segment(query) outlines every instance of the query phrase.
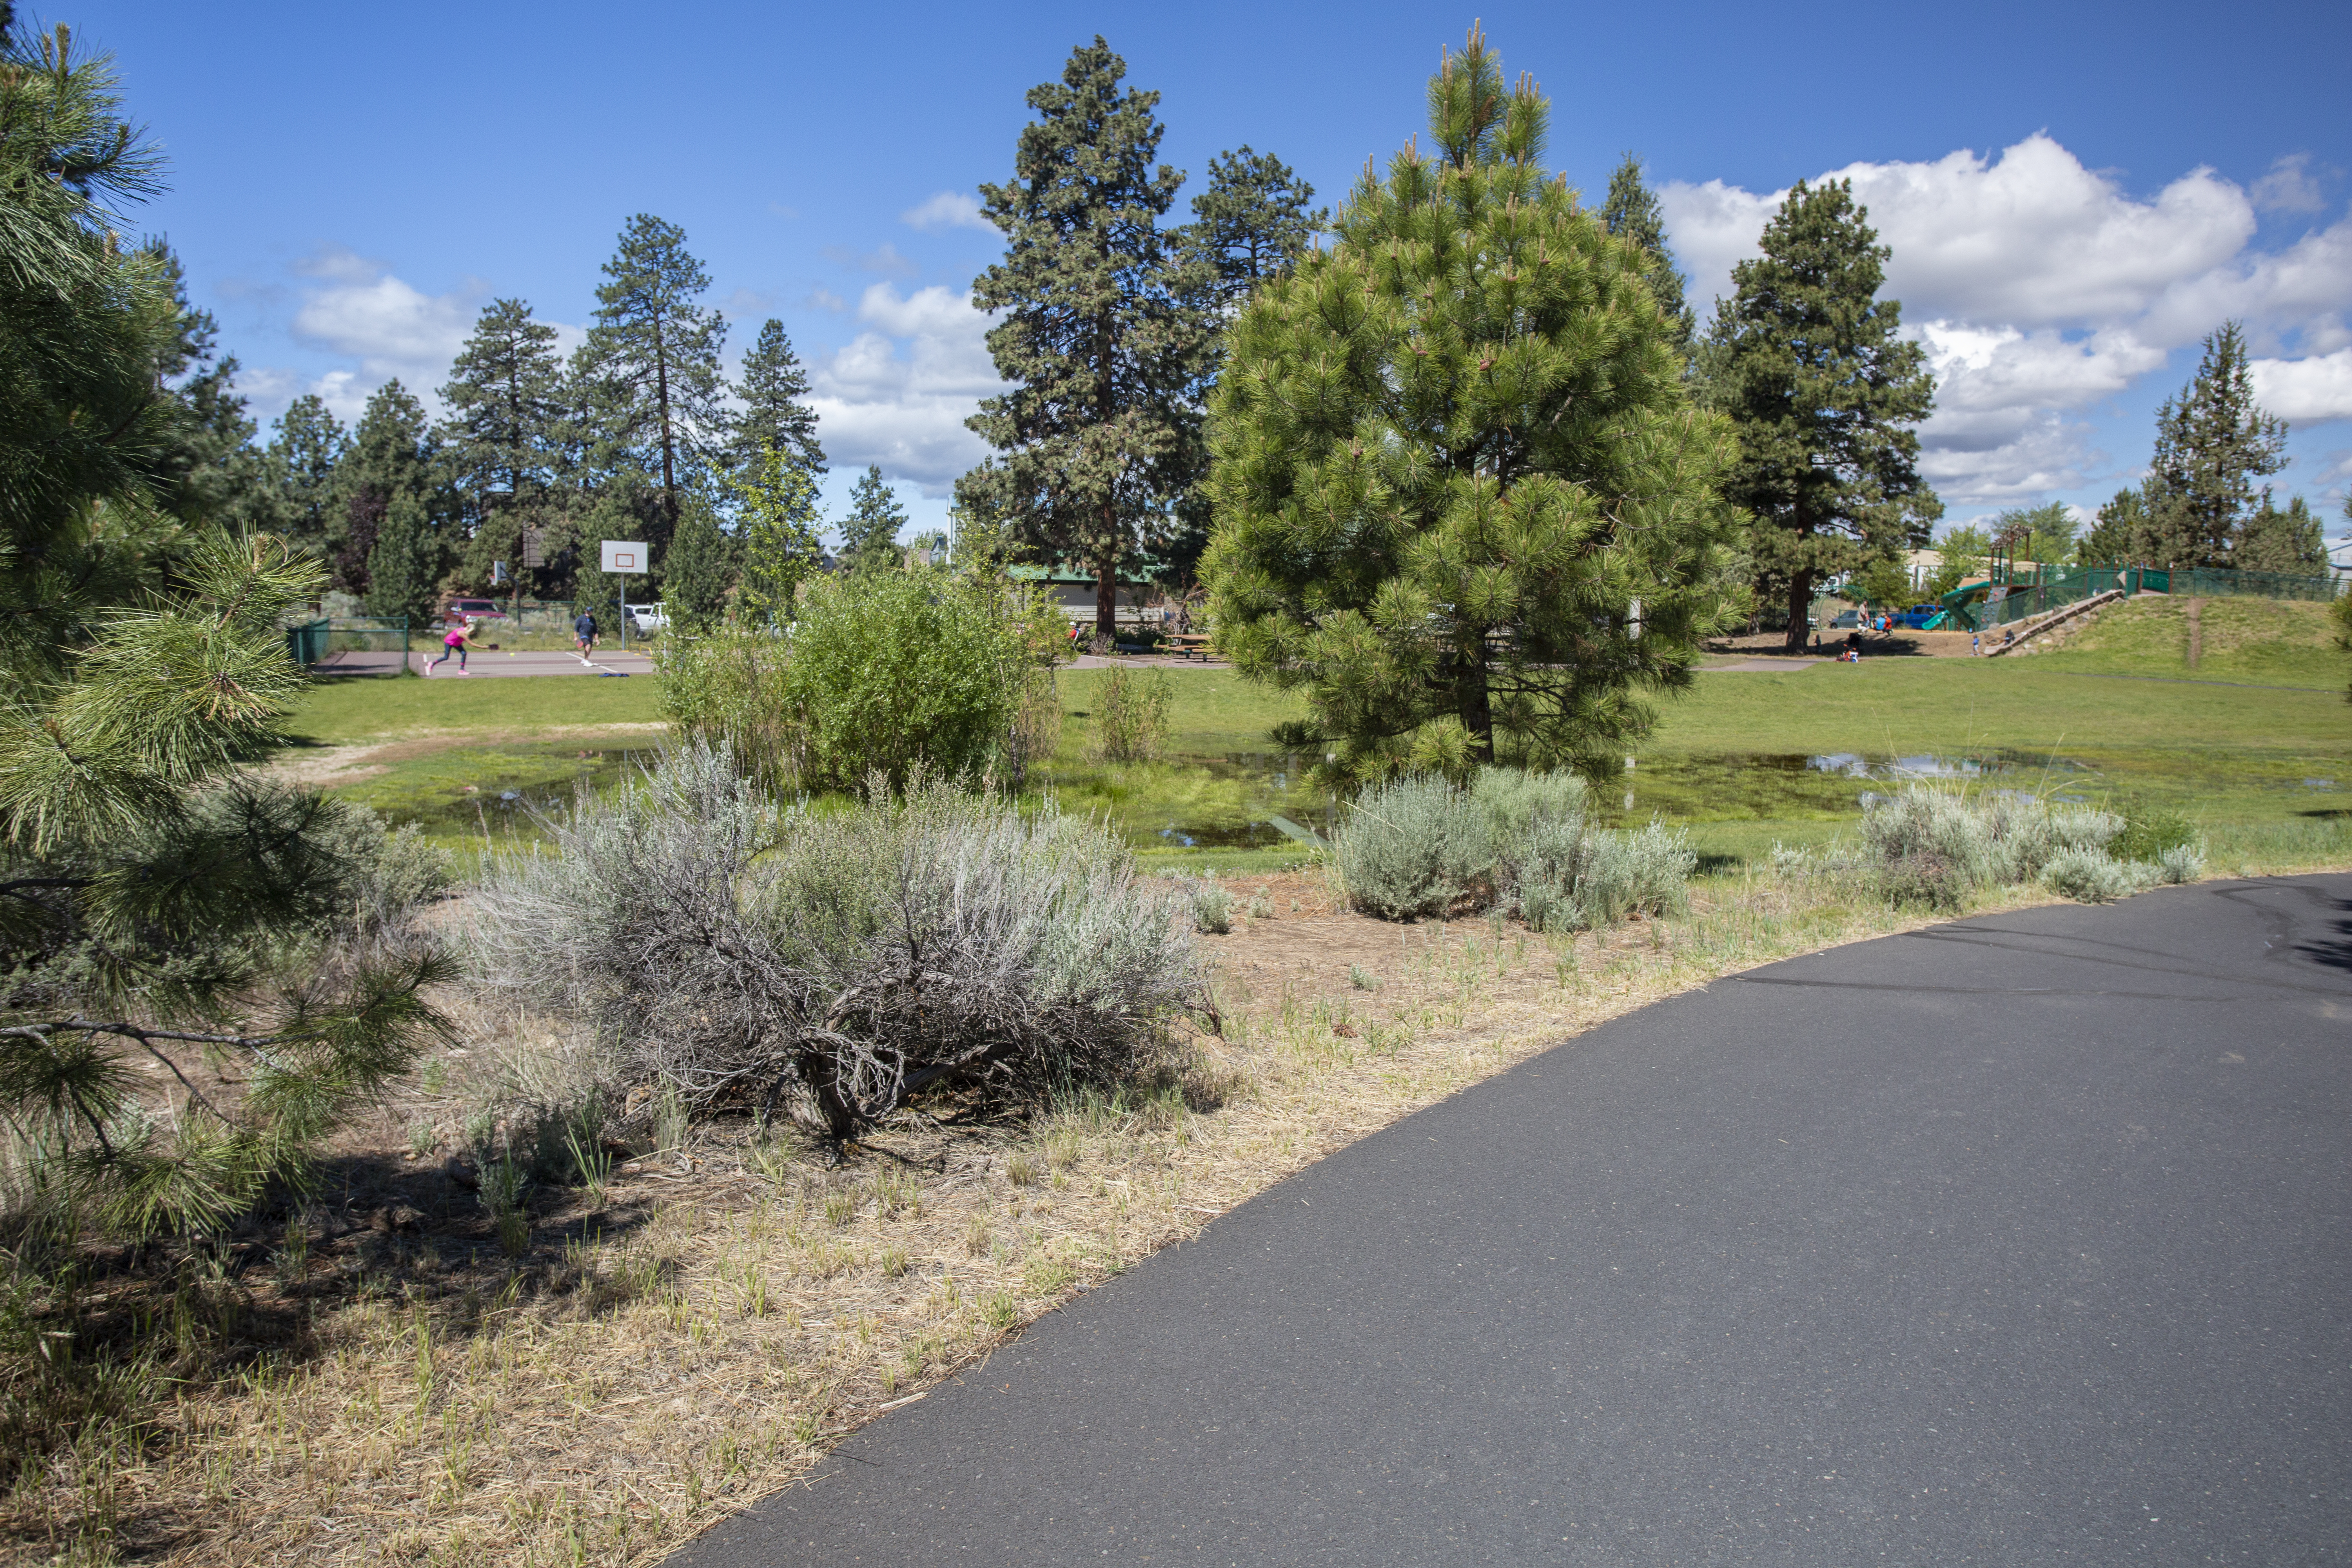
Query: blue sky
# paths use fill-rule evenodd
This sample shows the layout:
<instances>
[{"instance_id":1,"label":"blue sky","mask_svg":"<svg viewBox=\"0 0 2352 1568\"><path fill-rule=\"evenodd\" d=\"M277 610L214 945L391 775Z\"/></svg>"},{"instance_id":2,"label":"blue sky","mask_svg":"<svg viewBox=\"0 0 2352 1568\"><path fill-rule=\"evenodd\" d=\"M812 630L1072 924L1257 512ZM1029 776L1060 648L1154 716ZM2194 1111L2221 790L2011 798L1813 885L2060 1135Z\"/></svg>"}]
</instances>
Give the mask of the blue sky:
<instances>
[{"instance_id":1,"label":"blue sky","mask_svg":"<svg viewBox=\"0 0 2352 1568\"><path fill-rule=\"evenodd\" d=\"M402 7L71 0L35 11L117 55L131 106L170 153L174 189L144 215L180 251L265 421L301 391L319 389L348 412L389 374L429 393L483 301L518 294L552 322L585 324L603 263L628 214L650 210L684 226L743 346L775 314L814 371L836 504L855 467L879 462L922 523L942 517L947 487L980 451L960 421L993 379L964 290L997 247L967 202L978 182L1006 177L1028 88L1056 74L1072 46L1101 32L1128 60L1130 82L1161 92L1165 159L1198 176L1213 153L1245 142L1290 161L1330 199L1421 127L1424 79L1476 14L1510 69L1532 71L1553 100L1552 164L1596 197L1622 151L1639 152L1664 193L1679 257L1703 308L1790 181L1847 171L1895 251L1889 282L1943 374L1926 462L1956 521L2049 498L2095 506L2147 462L2154 409L2194 368L2197 339L2230 315L2248 321L2264 395L2294 426L2284 488L2326 499L2335 534L2352 464L2352 130L2341 88L2352 6L2310 5L1486 5L1456 15L1408 5L1122 7L412 4Z\"/></svg>"}]
</instances>

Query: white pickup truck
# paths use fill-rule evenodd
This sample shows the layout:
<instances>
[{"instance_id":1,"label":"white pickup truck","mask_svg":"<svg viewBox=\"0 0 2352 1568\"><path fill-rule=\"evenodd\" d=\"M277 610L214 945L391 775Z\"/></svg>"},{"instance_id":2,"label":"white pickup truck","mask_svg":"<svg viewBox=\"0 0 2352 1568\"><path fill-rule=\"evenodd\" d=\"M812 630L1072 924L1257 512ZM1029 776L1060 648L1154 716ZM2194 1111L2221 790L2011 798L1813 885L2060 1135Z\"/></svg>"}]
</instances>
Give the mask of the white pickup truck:
<instances>
[{"instance_id":1,"label":"white pickup truck","mask_svg":"<svg viewBox=\"0 0 2352 1568\"><path fill-rule=\"evenodd\" d=\"M662 603L645 605L628 605L625 606L634 626L640 630L656 630L667 629L667 616Z\"/></svg>"}]
</instances>

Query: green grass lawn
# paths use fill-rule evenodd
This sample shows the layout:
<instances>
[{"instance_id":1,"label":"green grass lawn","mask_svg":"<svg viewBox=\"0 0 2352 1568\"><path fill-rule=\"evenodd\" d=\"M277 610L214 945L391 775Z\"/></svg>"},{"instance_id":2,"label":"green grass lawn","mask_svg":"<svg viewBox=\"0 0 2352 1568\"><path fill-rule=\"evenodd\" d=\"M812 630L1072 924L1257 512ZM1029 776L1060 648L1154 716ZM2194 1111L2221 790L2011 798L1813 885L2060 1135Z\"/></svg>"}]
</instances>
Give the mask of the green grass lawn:
<instances>
[{"instance_id":1,"label":"green grass lawn","mask_svg":"<svg viewBox=\"0 0 2352 1568\"><path fill-rule=\"evenodd\" d=\"M583 674L510 679L466 679L407 677L349 677L322 679L287 725L288 733L301 744L337 745L429 735L489 731L525 735L562 727L658 721L658 686L652 676L603 677Z\"/></svg>"},{"instance_id":2,"label":"green grass lawn","mask_svg":"<svg viewBox=\"0 0 2352 1568\"><path fill-rule=\"evenodd\" d=\"M2352 837L2352 711L2342 693L2352 662L2329 644L2323 606L2221 599L2204 605L2204 658L2189 670L2181 606L2158 600L2116 606L2060 651L2021 659L1886 658L1782 673L1700 673L1689 692L1660 700L1661 723L1600 798L1614 820L1681 822L1713 866L1757 860L1776 842L1816 842L1852 827L1863 796L1912 776L1941 776L2098 803L2178 810L2217 837L2313 832ZM522 803L559 798L579 781L615 778L655 741L652 735L562 736L566 729L658 721L657 682L641 677L483 681L348 680L323 684L289 726L309 746L414 739L380 760L387 771L339 787L396 820L416 820L445 842L480 844L482 831L528 830ZM1093 705L1108 671L1062 671L1064 732L1055 758L1030 780L1032 795L1049 790L1066 809L1108 814L1150 864L1250 871L1297 862L1305 851L1271 819L1319 827L1329 804L1299 779L1306 759L1276 752L1266 732L1301 705L1220 668L1164 670L1171 692L1169 756L1155 763L1115 767L1087 760Z\"/></svg>"}]
</instances>

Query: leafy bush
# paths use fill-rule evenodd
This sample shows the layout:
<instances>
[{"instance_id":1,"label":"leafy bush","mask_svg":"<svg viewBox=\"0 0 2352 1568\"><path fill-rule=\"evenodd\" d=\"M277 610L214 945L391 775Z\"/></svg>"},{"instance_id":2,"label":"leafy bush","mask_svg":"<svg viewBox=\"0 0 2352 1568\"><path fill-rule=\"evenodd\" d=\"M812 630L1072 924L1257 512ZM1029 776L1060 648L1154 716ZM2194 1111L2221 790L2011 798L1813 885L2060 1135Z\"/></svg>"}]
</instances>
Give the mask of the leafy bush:
<instances>
[{"instance_id":1,"label":"leafy bush","mask_svg":"<svg viewBox=\"0 0 2352 1568\"><path fill-rule=\"evenodd\" d=\"M2106 847L2118 859L2158 863L2167 851L2195 845L2197 835L2191 823L2177 814L2142 806L2126 808L2122 829Z\"/></svg>"},{"instance_id":2,"label":"leafy bush","mask_svg":"<svg viewBox=\"0 0 2352 1568\"><path fill-rule=\"evenodd\" d=\"M1687 906L1687 883L1696 866L1696 855L1688 848L1685 831L1653 822L1640 830L1592 834L1593 853L1584 875L1570 890L1586 924L1611 924L1633 912L1658 915L1680 911Z\"/></svg>"},{"instance_id":3,"label":"leafy bush","mask_svg":"<svg viewBox=\"0 0 2352 1568\"><path fill-rule=\"evenodd\" d=\"M809 586L789 627L780 631L734 629L672 640L660 663L664 711L680 738L724 747L740 767L772 784L790 779L811 790L855 790L877 771L896 788L919 769L950 776L978 773L1006 758L1025 692L1040 668L1025 626L990 584L938 573L882 570L846 574Z\"/></svg>"},{"instance_id":4,"label":"leafy bush","mask_svg":"<svg viewBox=\"0 0 2352 1568\"><path fill-rule=\"evenodd\" d=\"M782 636L769 630L731 627L697 634L683 629L663 639L654 658L662 710L675 740L722 748L752 776L772 785L792 778L795 769L794 730L787 702L784 677L791 647Z\"/></svg>"},{"instance_id":5,"label":"leafy bush","mask_svg":"<svg viewBox=\"0 0 2352 1568\"><path fill-rule=\"evenodd\" d=\"M1168 1047L1167 1021L1202 999L1190 922L1166 891L1136 877L1129 854L1105 826L1046 809L1026 819L996 797L962 793L915 770L903 797L892 798L877 777L847 810L781 812L740 778L724 752L698 744L668 753L639 784L609 798L583 797L551 826L555 852L494 868L469 932L479 983L492 994L552 1012L609 1044L617 1078L667 1086L690 1106L782 1104L837 1139L888 1116L926 1087L973 1089L999 1100L1034 1100L1071 1083L1112 1079L1145 1067Z\"/></svg>"},{"instance_id":6,"label":"leafy bush","mask_svg":"<svg viewBox=\"0 0 2352 1568\"><path fill-rule=\"evenodd\" d=\"M1165 673L1154 672L1150 679L1118 667L1110 669L1097 694L1092 718L1094 737L1089 752L1096 761L1108 763L1138 763L1151 761L1165 747L1169 728L1168 708L1172 689Z\"/></svg>"},{"instance_id":7,"label":"leafy bush","mask_svg":"<svg viewBox=\"0 0 2352 1568\"><path fill-rule=\"evenodd\" d=\"M1349 901L1359 909L1382 919L1403 920L1444 912L1469 891L1473 879L1484 876L1494 862L1485 817L1468 806L1461 792L1440 776L1407 774L1362 790L1333 837L1333 850Z\"/></svg>"},{"instance_id":8,"label":"leafy bush","mask_svg":"<svg viewBox=\"0 0 2352 1568\"><path fill-rule=\"evenodd\" d=\"M936 573L881 571L848 574L815 584L806 595L792 636L792 656L783 676L786 702L796 728L800 780L810 788L856 790L877 771L896 789L922 769L950 777L982 771L993 761L1008 731L1029 665L1020 636L992 596L971 584Z\"/></svg>"}]
</instances>

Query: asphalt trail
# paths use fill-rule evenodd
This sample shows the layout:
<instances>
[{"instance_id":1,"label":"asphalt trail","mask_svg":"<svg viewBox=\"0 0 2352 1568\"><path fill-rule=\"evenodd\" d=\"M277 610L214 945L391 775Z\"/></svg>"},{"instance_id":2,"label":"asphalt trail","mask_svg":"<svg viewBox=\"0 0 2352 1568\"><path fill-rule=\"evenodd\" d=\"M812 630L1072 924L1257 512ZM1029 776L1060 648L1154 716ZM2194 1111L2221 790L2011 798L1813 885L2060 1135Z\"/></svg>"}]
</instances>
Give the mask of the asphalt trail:
<instances>
[{"instance_id":1,"label":"asphalt trail","mask_svg":"<svg viewBox=\"0 0 2352 1568\"><path fill-rule=\"evenodd\" d=\"M679 1568L775 1568L796 1563L1643 1564L2338 1564L2352 1552L2352 875L2162 889L2110 908L2065 907L1981 918L1779 964L1609 1024L1328 1158L1042 1323L985 1364L852 1436L814 1478L725 1523L673 1559Z\"/></svg>"}]
</instances>

